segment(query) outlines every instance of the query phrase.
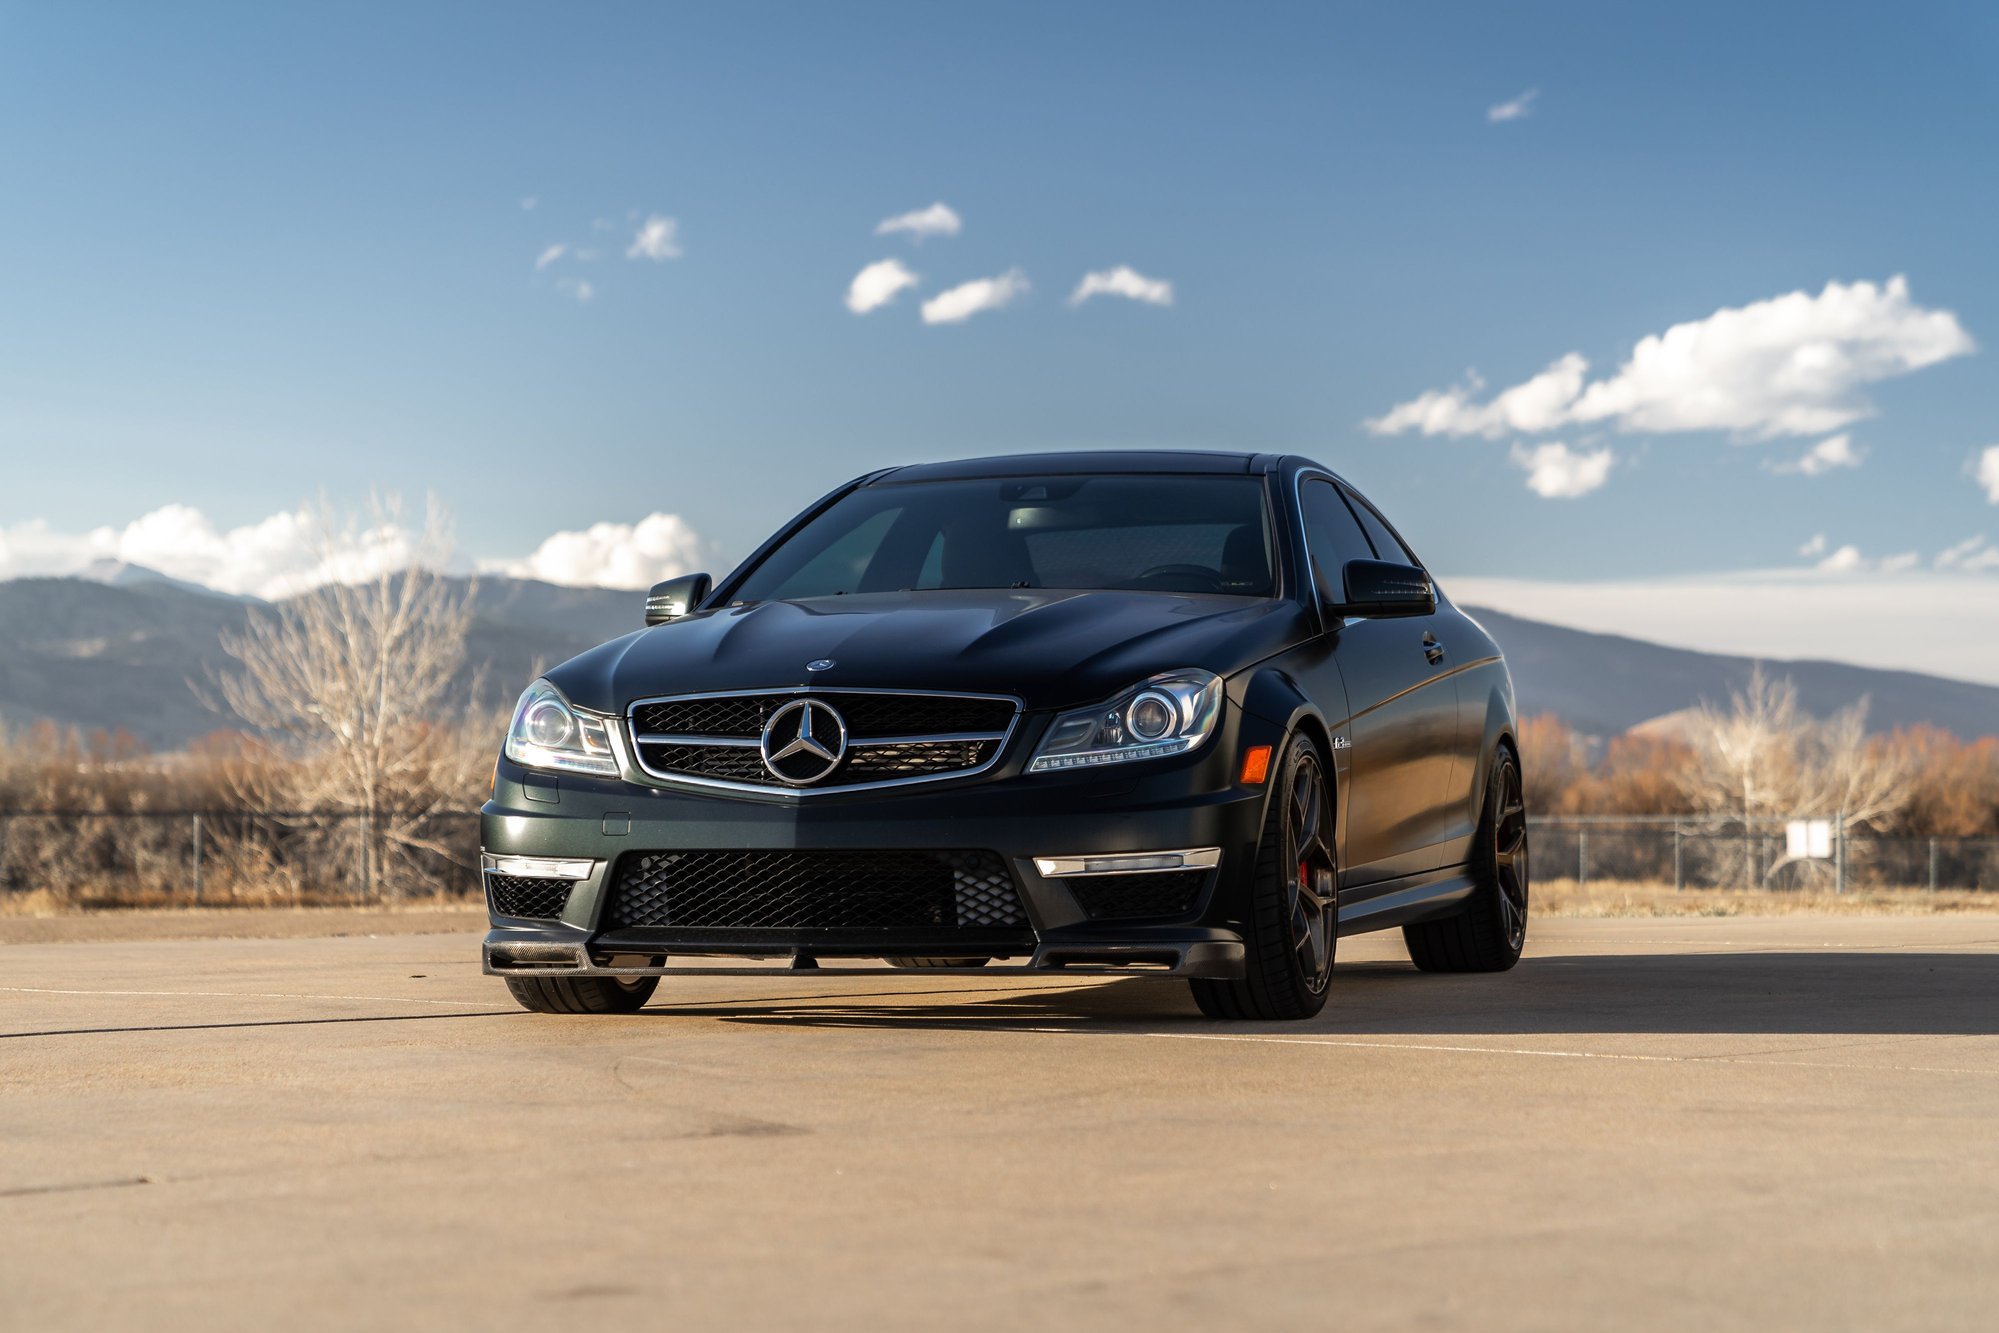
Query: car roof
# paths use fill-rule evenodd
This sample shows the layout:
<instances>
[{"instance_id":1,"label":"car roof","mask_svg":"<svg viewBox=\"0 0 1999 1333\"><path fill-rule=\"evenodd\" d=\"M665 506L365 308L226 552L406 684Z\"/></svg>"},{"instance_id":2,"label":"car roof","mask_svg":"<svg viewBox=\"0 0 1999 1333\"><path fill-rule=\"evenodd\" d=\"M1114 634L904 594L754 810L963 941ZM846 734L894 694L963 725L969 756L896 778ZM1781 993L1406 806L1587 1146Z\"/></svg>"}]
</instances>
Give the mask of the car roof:
<instances>
[{"instance_id":1,"label":"car roof","mask_svg":"<svg viewBox=\"0 0 1999 1333\"><path fill-rule=\"evenodd\" d=\"M1205 475L1257 475L1271 470L1280 460L1275 455L1208 451L1135 450L1127 451L1087 451L1009 455L899 467L874 476L865 484L874 485L953 480L1060 475L1200 474Z\"/></svg>"}]
</instances>

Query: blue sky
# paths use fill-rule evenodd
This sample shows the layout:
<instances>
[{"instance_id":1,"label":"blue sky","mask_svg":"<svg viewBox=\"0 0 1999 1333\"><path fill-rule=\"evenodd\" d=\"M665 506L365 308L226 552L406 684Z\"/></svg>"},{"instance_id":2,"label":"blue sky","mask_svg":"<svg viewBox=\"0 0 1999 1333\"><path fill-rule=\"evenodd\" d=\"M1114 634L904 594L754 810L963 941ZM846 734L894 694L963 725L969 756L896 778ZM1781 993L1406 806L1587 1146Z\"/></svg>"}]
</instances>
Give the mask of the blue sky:
<instances>
[{"instance_id":1,"label":"blue sky","mask_svg":"<svg viewBox=\"0 0 1999 1333\"><path fill-rule=\"evenodd\" d=\"M349 504L376 486L442 498L471 557L520 559L553 533L674 513L725 561L833 483L884 463L1042 448L1153 445L1299 451L1337 466L1383 504L1433 566L1522 611L1700 636L1641 603L1648 580L1699 590L1787 570L1758 596L1858 608L1993 597L1999 569L1939 555L1999 527L1977 467L1999 437L1999 250L1989 238L1999 206L1999 13L1990 6L1729 5L1607 10L1600 6L394 6L0 7L0 530L19 554L180 504L226 535L324 492ZM1370 431L1399 405L1467 384L1468 413L1573 352L1609 381L1648 334L1803 292L1805 344L1842 319L1855 287L1907 276L1876 349L1899 367L1821 392L1852 418L1833 428L1764 437L1778 405L1748 401L1724 429L1654 428L1661 410L1431 434ZM1019 271L1027 291L959 323L924 323L920 305L962 282ZM1172 302L1067 298L1084 275L1124 266L1171 285ZM862 316L841 300L862 266L893 257L921 283ZM1707 646L1856 656L1755 616ZM963 223L956 236L875 235L878 221L943 200ZM650 217L672 218L675 257L625 257ZM1675 422L1701 383L1639 386ZM1842 467L1778 472L1837 434ZM1999 677L1998 643L1959 674ZM1533 89L1524 116L1488 114Z\"/></svg>"}]
</instances>

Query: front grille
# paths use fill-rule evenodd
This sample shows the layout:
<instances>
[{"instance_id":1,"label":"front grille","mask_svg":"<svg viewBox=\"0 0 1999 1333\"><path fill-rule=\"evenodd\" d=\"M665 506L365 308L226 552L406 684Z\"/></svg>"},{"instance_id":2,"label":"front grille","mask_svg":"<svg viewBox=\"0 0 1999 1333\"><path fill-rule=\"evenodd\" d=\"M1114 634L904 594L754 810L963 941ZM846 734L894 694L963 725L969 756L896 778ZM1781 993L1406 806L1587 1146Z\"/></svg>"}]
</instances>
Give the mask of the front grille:
<instances>
[{"instance_id":1,"label":"front grille","mask_svg":"<svg viewBox=\"0 0 1999 1333\"><path fill-rule=\"evenodd\" d=\"M573 881L561 879L525 877L488 873L486 879L494 911L503 916L539 919L558 919L566 905Z\"/></svg>"},{"instance_id":2,"label":"front grille","mask_svg":"<svg viewBox=\"0 0 1999 1333\"><path fill-rule=\"evenodd\" d=\"M1000 747L999 741L939 741L860 747L835 774L835 780L852 783L892 780L905 777L943 774L977 767L992 757Z\"/></svg>"},{"instance_id":3,"label":"front grille","mask_svg":"<svg viewBox=\"0 0 1999 1333\"><path fill-rule=\"evenodd\" d=\"M846 720L850 740L963 733L1000 733L1008 730L1016 709L1010 700L962 696L828 691L813 695L834 704ZM749 738L758 737L772 711L801 693L778 693L660 700L636 705L631 713L636 733Z\"/></svg>"},{"instance_id":4,"label":"front grille","mask_svg":"<svg viewBox=\"0 0 1999 1333\"><path fill-rule=\"evenodd\" d=\"M1204 869L1175 871L1067 877L1059 881L1069 889L1088 918L1093 920L1183 917L1194 909L1208 874Z\"/></svg>"},{"instance_id":5,"label":"front grille","mask_svg":"<svg viewBox=\"0 0 1999 1333\"><path fill-rule=\"evenodd\" d=\"M783 701L783 696L733 696L727 697L671 700L639 705L632 712L634 728L639 732L735 737L755 737L760 733L770 711Z\"/></svg>"},{"instance_id":6,"label":"front grille","mask_svg":"<svg viewBox=\"0 0 1999 1333\"><path fill-rule=\"evenodd\" d=\"M828 690L651 700L633 705L629 717L635 752L643 769L659 777L793 791L816 791L947 777L981 769L997 759L1019 711L1015 701L990 697ZM840 765L803 788L782 782L767 769L757 744L772 713L786 704L808 696L838 711L846 727L847 749Z\"/></svg>"},{"instance_id":7,"label":"front grille","mask_svg":"<svg viewBox=\"0 0 1999 1333\"><path fill-rule=\"evenodd\" d=\"M938 934L961 930L1025 928L1028 921L1004 860L991 851L701 851L630 852L620 859L601 926L605 930L643 928L740 933L813 931Z\"/></svg>"},{"instance_id":8,"label":"front grille","mask_svg":"<svg viewBox=\"0 0 1999 1333\"><path fill-rule=\"evenodd\" d=\"M772 781L756 747L712 745L680 745L676 746L644 746L649 762L655 762L654 755L669 755L670 771L678 775L721 781L760 784Z\"/></svg>"}]
</instances>

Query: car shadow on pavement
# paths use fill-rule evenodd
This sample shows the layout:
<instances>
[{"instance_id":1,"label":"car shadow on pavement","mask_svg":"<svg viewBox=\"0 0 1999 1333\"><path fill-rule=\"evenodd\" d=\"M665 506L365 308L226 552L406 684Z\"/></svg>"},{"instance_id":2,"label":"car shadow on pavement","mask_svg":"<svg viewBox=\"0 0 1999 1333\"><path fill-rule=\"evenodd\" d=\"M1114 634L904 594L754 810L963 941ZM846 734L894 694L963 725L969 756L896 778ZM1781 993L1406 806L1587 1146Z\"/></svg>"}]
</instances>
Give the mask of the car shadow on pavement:
<instances>
[{"instance_id":1,"label":"car shadow on pavement","mask_svg":"<svg viewBox=\"0 0 1999 1333\"><path fill-rule=\"evenodd\" d=\"M1526 958L1510 974L1427 975L1404 963L1368 962L1338 967L1326 1009L1313 1020L1294 1023L1215 1023L1200 1016L1183 982L1135 978L1076 986L969 980L961 987L930 987L915 995L889 986L863 994L817 995L802 987L794 995L676 1006L664 992L646 1015L792 1026L975 1030L1271 1031L1292 1034L1526 1034L1581 1033L1999 1035L1999 954L1898 952L1740 952L1662 956L1593 955Z\"/></svg>"}]
</instances>

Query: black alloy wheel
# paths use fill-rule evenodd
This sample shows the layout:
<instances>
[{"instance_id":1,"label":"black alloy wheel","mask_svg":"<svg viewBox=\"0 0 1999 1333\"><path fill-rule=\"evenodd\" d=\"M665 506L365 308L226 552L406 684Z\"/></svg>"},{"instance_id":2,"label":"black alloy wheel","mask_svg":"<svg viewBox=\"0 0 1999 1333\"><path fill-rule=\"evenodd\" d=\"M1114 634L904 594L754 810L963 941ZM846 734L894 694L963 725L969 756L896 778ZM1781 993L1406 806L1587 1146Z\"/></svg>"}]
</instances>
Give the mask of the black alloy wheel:
<instances>
[{"instance_id":1,"label":"black alloy wheel","mask_svg":"<svg viewBox=\"0 0 1999 1333\"><path fill-rule=\"evenodd\" d=\"M1287 867L1296 866L1287 883L1289 935L1297 960L1297 972L1312 993L1323 993L1330 982L1336 947L1337 929L1336 859L1329 838L1331 823L1329 792L1316 755L1307 750L1298 753L1287 797Z\"/></svg>"},{"instance_id":2,"label":"black alloy wheel","mask_svg":"<svg viewBox=\"0 0 1999 1333\"><path fill-rule=\"evenodd\" d=\"M1498 813L1492 824L1491 862L1508 948L1516 958L1524 946L1529 901L1529 850L1521 774L1510 753L1502 751L1499 768Z\"/></svg>"},{"instance_id":3,"label":"black alloy wheel","mask_svg":"<svg viewBox=\"0 0 1999 1333\"><path fill-rule=\"evenodd\" d=\"M1493 972L1509 970L1518 962L1524 946L1530 903L1530 859L1521 772L1512 750L1504 745L1495 754L1488 783L1485 810L1475 839L1470 874L1475 888L1464 909L1447 918L1403 927L1412 962L1421 970L1435 972Z\"/></svg>"},{"instance_id":4,"label":"black alloy wheel","mask_svg":"<svg viewBox=\"0 0 1999 1333\"><path fill-rule=\"evenodd\" d=\"M1332 790L1316 745L1301 735L1288 744L1260 844L1248 924L1244 978L1237 980L1192 979L1191 990L1203 1013L1213 1018L1274 1020L1310 1018L1324 1007L1336 955L1338 927L1337 858L1333 843Z\"/></svg>"}]
</instances>

